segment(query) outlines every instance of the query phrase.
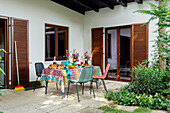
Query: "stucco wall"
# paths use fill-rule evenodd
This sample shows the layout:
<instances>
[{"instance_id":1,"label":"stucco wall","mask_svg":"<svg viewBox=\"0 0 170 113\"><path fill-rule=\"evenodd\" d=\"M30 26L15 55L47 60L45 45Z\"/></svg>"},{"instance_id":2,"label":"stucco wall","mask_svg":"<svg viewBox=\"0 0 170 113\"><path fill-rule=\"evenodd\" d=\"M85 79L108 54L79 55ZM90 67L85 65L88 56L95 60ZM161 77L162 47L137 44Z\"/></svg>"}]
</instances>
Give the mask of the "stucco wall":
<instances>
[{"instance_id":1,"label":"stucco wall","mask_svg":"<svg viewBox=\"0 0 170 113\"><path fill-rule=\"evenodd\" d=\"M148 10L151 8L146 4L138 4L135 2L131 2L133 3L128 3L128 5L127 7L123 7L120 5L114 7L114 10L107 8L100 9L98 13L97 13L93 11L86 12L86 14L84 18L84 51L89 50L87 51L91 51L91 30L92 28L105 27L111 27L118 26L131 25L137 23L143 23L148 21L150 17L149 15L141 14L137 13L133 13L134 11L139 10ZM155 26L156 20L149 24L149 41L148 45L149 53L149 59L151 59L151 57L150 55L153 49L152 47L153 43L154 42L150 42L155 38L157 34L152 32L156 30L157 26ZM151 2L155 4L158 4L158 2L154 0L144 0ZM170 1L168 1L168 5L170 6ZM105 57L105 54L104 55Z\"/></svg>"},{"instance_id":2,"label":"stucco wall","mask_svg":"<svg viewBox=\"0 0 170 113\"><path fill-rule=\"evenodd\" d=\"M86 15L82 15L78 13L53 2L49 0L0 0L0 15L9 17L13 17L23 19L29 20L29 55L30 81L35 81L36 78L34 64L39 61L44 62L46 67L51 62L45 62L45 23L54 24L56 25L67 26L69 27L69 50L76 49L82 56L84 51L91 51L91 29L99 27L111 27L118 26L129 25L137 23L143 23L147 21L150 17L150 16L142 14L134 13L132 12L139 9L149 9L149 6L145 4L137 4L136 2L128 3L128 7L122 7L121 5L115 6L114 10L107 8L100 9L99 12L90 11L86 12ZM149 59L151 59L150 55L152 50L152 41L156 36L156 34L152 32L156 29L155 22L155 21L149 24ZM152 2L156 4L159 3L154 0L145 0ZM167 3L170 4L170 1Z\"/></svg>"},{"instance_id":3,"label":"stucco wall","mask_svg":"<svg viewBox=\"0 0 170 113\"><path fill-rule=\"evenodd\" d=\"M9 17L13 17L23 19L29 20L29 59L30 77L30 81L35 81L36 78L34 65L36 61L37 62L40 61L45 63L45 67L46 66L51 62L45 62L45 23L54 24L56 25L67 26L69 27L69 48L70 50L75 49L82 54L83 54L83 31L84 19L83 15L55 3L49 0L0 0L0 15Z\"/></svg>"}]
</instances>

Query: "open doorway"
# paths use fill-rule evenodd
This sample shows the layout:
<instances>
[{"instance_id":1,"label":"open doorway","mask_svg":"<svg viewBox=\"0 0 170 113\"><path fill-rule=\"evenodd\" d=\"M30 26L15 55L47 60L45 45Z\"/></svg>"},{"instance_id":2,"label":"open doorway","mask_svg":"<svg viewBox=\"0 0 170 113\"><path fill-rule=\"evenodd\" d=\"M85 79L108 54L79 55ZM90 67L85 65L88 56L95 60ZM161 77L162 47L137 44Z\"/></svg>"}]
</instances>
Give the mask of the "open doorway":
<instances>
[{"instance_id":1,"label":"open doorway","mask_svg":"<svg viewBox=\"0 0 170 113\"><path fill-rule=\"evenodd\" d=\"M7 19L0 18L0 49L2 49L6 50L7 46ZM7 70L7 55L3 52L1 50L0 55L1 57L0 66L5 72L6 74ZM0 74L0 85L3 87L1 88L6 88L6 76L1 73Z\"/></svg>"},{"instance_id":2,"label":"open doorway","mask_svg":"<svg viewBox=\"0 0 170 113\"><path fill-rule=\"evenodd\" d=\"M130 76L131 64L130 60L130 56L131 52L130 54L131 42L131 28L120 28L120 55L119 53L120 59L120 80L131 80Z\"/></svg>"}]
</instances>

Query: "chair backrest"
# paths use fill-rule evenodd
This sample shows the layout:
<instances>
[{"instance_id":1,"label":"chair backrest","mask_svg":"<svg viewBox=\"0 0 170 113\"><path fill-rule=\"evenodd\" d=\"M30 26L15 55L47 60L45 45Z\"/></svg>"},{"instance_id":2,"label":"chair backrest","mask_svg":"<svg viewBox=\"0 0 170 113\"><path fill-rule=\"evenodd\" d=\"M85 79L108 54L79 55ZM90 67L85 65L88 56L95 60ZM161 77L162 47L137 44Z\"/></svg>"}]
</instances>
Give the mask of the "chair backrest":
<instances>
[{"instance_id":1,"label":"chair backrest","mask_svg":"<svg viewBox=\"0 0 170 113\"><path fill-rule=\"evenodd\" d=\"M35 66L36 74L39 78L40 77L42 72L44 68L44 66L42 62L37 62L39 63L35 63Z\"/></svg>"},{"instance_id":2,"label":"chair backrest","mask_svg":"<svg viewBox=\"0 0 170 113\"><path fill-rule=\"evenodd\" d=\"M92 66L86 66L88 67L84 67L82 70L81 74L79 78L79 82L86 82L94 80L93 79L93 73L94 67Z\"/></svg>"},{"instance_id":3,"label":"chair backrest","mask_svg":"<svg viewBox=\"0 0 170 113\"><path fill-rule=\"evenodd\" d=\"M105 79L106 78L110 65L111 64L107 64L105 71L106 72L102 75Z\"/></svg>"}]
</instances>

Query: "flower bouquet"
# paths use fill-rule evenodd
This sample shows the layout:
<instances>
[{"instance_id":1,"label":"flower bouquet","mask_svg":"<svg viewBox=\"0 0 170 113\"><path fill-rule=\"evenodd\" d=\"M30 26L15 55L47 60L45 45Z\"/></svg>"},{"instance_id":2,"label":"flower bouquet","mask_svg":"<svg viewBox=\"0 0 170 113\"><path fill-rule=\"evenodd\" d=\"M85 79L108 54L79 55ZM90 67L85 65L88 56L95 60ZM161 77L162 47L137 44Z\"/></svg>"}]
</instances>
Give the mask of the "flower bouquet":
<instances>
[{"instance_id":1,"label":"flower bouquet","mask_svg":"<svg viewBox=\"0 0 170 113\"><path fill-rule=\"evenodd\" d=\"M78 60L79 62L79 53L78 53L74 51L73 50L72 57L74 66Z\"/></svg>"},{"instance_id":2,"label":"flower bouquet","mask_svg":"<svg viewBox=\"0 0 170 113\"><path fill-rule=\"evenodd\" d=\"M84 54L85 64L88 64L89 59L90 61L90 56L87 50Z\"/></svg>"}]
</instances>

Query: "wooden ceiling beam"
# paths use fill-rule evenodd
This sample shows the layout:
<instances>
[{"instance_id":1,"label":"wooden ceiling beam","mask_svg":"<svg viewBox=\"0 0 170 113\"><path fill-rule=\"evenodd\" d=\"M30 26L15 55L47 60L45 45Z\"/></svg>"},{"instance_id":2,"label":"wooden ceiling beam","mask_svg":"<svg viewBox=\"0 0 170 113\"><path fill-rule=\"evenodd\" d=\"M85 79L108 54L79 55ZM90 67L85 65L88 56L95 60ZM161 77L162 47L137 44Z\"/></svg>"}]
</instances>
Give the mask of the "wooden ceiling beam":
<instances>
[{"instance_id":1,"label":"wooden ceiling beam","mask_svg":"<svg viewBox=\"0 0 170 113\"><path fill-rule=\"evenodd\" d=\"M143 0L134 0L139 4L143 4Z\"/></svg>"},{"instance_id":2,"label":"wooden ceiling beam","mask_svg":"<svg viewBox=\"0 0 170 113\"><path fill-rule=\"evenodd\" d=\"M70 3L66 0L50 0L52 1L59 4L71 9L84 15L85 15L85 10L79 7L75 7L75 5Z\"/></svg>"},{"instance_id":3,"label":"wooden ceiling beam","mask_svg":"<svg viewBox=\"0 0 170 113\"><path fill-rule=\"evenodd\" d=\"M127 0L117 0L118 3L124 7L127 7Z\"/></svg>"},{"instance_id":4,"label":"wooden ceiling beam","mask_svg":"<svg viewBox=\"0 0 170 113\"><path fill-rule=\"evenodd\" d=\"M99 8L93 4L89 2L86 0L77 0L78 2L88 7L97 12L99 12Z\"/></svg>"},{"instance_id":5,"label":"wooden ceiling beam","mask_svg":"<svg viewBox=\"0 0 170 113\"><path fill-rule=\"evenodd\" d=\"M106 5L111 9L114 9L114 4L115 6L114 2L113 2L109 0L99 0Z\"/></svg>"}]
</instances>

